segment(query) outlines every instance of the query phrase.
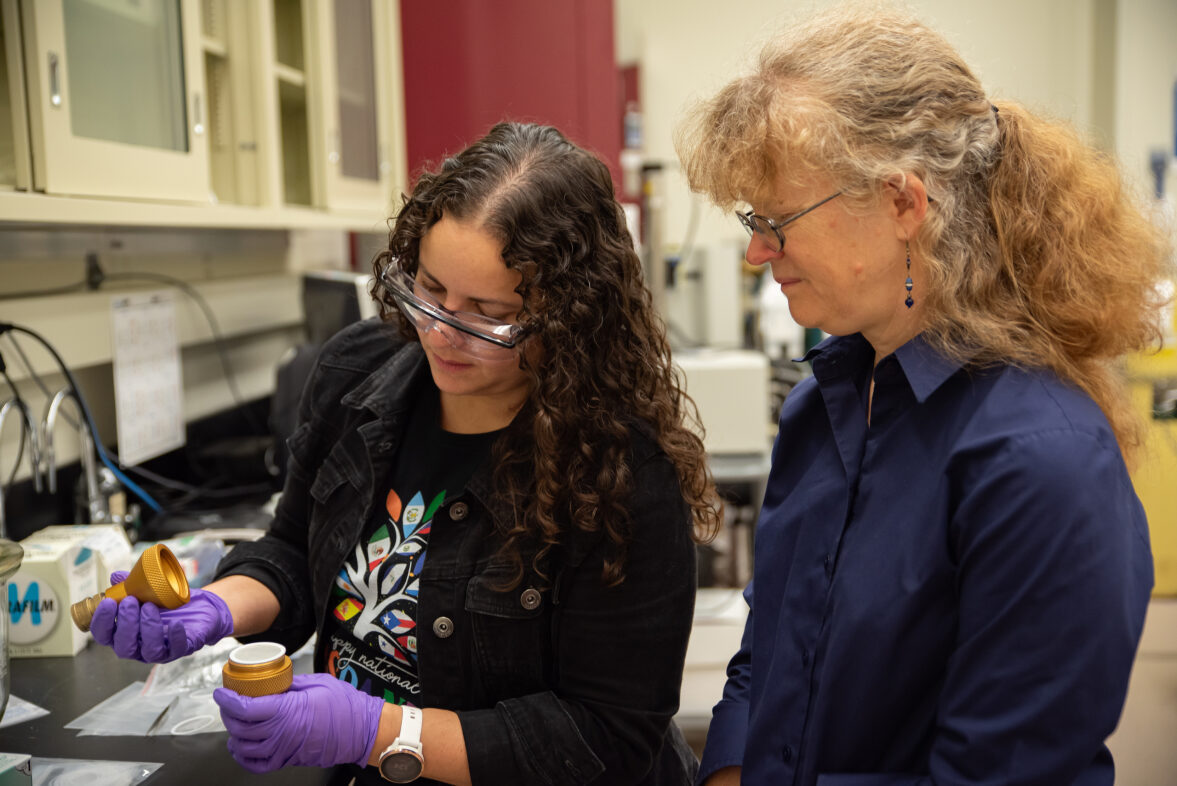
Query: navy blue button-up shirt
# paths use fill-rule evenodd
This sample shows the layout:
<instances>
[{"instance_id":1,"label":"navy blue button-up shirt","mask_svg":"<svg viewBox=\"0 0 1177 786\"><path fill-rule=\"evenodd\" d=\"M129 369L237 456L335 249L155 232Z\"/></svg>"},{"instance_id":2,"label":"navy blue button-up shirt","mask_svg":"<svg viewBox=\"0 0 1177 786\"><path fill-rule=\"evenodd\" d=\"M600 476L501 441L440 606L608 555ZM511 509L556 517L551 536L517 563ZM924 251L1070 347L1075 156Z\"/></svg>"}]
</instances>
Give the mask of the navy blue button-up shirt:
<instances>
[{"instance_id":1,"label":"navy blue button-up shirt","mask_svg":"<svg viewBox=\"0 0 1177 786\"><path fill-rule=\"evenodd\" d=\"M874 352L858 335L828 339L808 355L815 375L796 387L785 403L757 534L754 576L744 595L751 609L741 648L730 663L723 698L714 711L699 780L725 766L742 766L742 784L852 786L895 784L1112 784L1112 761L1104 743L1119 718L1152 584L1147 524L1108 422L1091 398L1048 373L1003 367L979 372L949 361L917 337L877 364L869 427L867 409Z\"/></svg>"}]
</instances>

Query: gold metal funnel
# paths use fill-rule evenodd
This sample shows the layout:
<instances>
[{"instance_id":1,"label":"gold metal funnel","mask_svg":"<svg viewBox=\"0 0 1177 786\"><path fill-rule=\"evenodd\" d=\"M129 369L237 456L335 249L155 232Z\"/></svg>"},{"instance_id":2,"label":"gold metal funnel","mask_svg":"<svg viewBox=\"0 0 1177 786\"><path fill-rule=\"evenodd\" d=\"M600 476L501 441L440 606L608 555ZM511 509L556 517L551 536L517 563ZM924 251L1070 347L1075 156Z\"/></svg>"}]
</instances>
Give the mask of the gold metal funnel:
<instances>
[{"instance_id":1,"label":"gold metal funnel","mask_svg":"<svg viewBox=\"0 0 1177 786\"><path fill-rule=\"evenodd\" d=\"M189 586L184 572L177 559L165 545L159 543L147 549L138 560L125 580L100 593L73 604L69 610L74 623L81 631L89 631L92 616L103 598L110 598L119 601L129 596L134 597L140 601L147 601L167 609L174 609L187 603L190 598Z\"/></svg>"}]
</instances>

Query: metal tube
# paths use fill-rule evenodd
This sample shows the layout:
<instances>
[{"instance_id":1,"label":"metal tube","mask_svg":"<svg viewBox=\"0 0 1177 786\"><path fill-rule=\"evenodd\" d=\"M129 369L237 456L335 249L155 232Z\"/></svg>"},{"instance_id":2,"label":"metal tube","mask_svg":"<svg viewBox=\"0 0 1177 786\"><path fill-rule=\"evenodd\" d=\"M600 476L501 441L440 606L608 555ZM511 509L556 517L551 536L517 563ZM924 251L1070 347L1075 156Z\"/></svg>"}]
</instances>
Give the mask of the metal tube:
<instances>
[{"instance_id":1,"label":"metal tube","mask_svg":"<svg viewBox=\"0 0 1177 786\"><path fill-rule=\"evenodd\" d=\"M4 483L0 479L0 538L7 537L7 533L5 511L5 502L3 492ZM16 401L10 399L0 406L0 436L3 432L3 427L10 411L16 407ZM21 454L16 457L17 466L20 464Z\"/></svg>"},{"instance_id":2,"label":"metal tube","mask_svg":"<svg viewBox=\"0 0 1177 786\"><path fill-rule=\"evenodd\" d=\"M56 422L62 406L68 398L72 400L78 412L79 420L77 427L79 442L79 457L85 478L88 506L91 522L103 520L104 516L95 516L105 509L99 487L94 443L80 403L70 387L60 390L54 395L46 409L43 425L48 487L49 493L55 493L57 489L56 478L56 459L54 445L54 437Z\"/></svg>"}]
</instances>

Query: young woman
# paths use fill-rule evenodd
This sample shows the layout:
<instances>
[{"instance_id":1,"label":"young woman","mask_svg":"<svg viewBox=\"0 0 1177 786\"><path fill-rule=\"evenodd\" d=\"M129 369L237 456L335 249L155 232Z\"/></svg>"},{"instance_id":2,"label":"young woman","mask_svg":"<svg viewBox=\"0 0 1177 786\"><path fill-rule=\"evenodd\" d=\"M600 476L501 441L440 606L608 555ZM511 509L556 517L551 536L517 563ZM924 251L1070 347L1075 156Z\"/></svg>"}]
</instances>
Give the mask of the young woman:
<instances>
[{"instance_id":1,"label":"young woman","mask_svg":"<svg viewBox=\"0 0 1177 786\"><path fill-rule=\"evenodd\" d=\"M221 564L218 578L181 610L163 611L128 600L101 606L91 626L97 638L124 656L156 661L176 657L226 635L277 640L293 650L317 632L316 675L299 676L286 694L251 699L220 688L216 692L236 760L257 773L293 765L348 766L343 780L507 784L688 784L698 765L673 723L695 596L695 539L714 533L720 512L700 439L683 424L690 406L676 377L606 166L550 127L504 124L420 180L395 220L388 250L374 262L383 320L359 323L326 345L303 395L301 425L290 441L290 473L271 531L257 543L239 544Z\"/></svg>"}]
</instances>

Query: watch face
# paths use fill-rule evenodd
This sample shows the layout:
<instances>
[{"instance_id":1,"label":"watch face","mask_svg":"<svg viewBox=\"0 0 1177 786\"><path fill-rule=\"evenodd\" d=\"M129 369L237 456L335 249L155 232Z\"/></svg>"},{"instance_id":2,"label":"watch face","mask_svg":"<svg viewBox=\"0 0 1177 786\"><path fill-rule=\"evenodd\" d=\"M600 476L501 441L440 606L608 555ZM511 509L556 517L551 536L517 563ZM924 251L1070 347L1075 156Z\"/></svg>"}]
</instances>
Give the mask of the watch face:
<instances>
[{"instance_id":1,"label":"watch face","mask_svg":"<svg viewBox=\"0 0 1177 786\"><path fill-rule=\"evenodd\" d=\"M423 767L422 761L410 753L406 752L396 752L384 757L379 764L379 770L384 778L395 783L407 783L417 779L421 774Z\"/></svg>"}]
</instances>

